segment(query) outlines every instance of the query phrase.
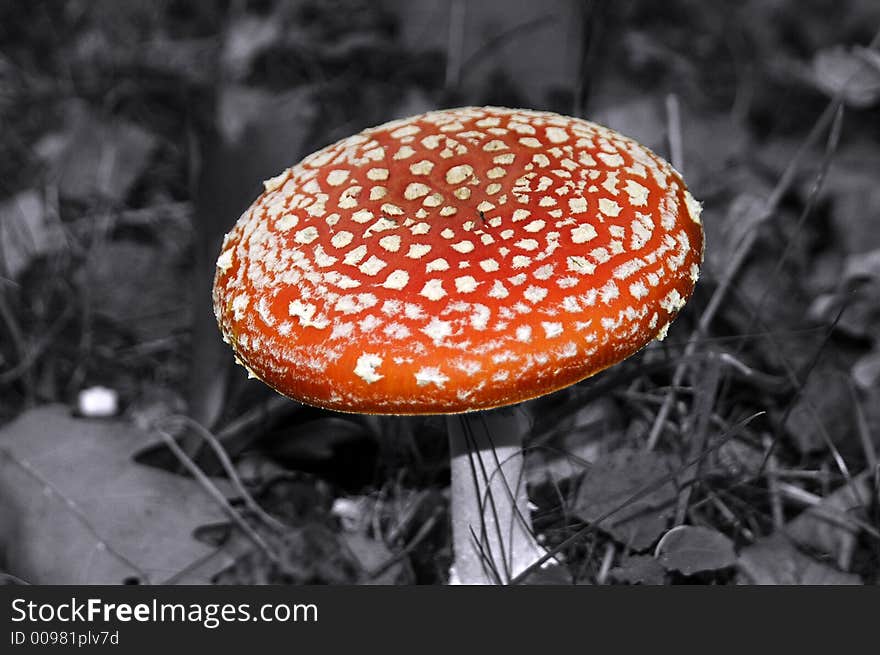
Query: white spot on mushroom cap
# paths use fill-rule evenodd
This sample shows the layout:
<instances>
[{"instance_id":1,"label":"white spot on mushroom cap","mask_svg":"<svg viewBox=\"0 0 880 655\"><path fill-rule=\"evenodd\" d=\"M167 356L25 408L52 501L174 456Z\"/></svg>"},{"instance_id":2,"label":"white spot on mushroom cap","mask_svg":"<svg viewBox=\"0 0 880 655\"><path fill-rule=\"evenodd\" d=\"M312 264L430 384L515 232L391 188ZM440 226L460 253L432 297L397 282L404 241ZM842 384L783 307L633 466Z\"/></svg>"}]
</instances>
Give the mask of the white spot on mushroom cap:
<instances>
[{"instance_id":1,"label":"white spot on mushroom cap","mask_svg":"<svg viewBox=\"0 0 880 655\"><path fill-rule=\"evenodd\" d=\"M580 256L567 256L567 270L573 271L583 275L592 275L596 269L595 265L584 257ZM577 279L573 279L573 284L577 283Z\"/></svg>"},{"instance_id":2,"label":"white spot on mushroom cap","mask_svg":"<svg viewBox=\"0 0 880 655\"><path fill-rule=\"evenodd\" d=\"M411 136L416 134L420 132L421 128L417 125L410 124L399 128L391 132L391 135L393 138L400 139L407 136Z\"/></svg>"},{"instance_id":3,"label":"white spot on mushroom cap","mask_svg":"<svg viewBox=\"0 0 880 655\"><path fill-rule=\"evenodd\" d=\"M527 288L523 295L529 302L536 304L544 299L548 295L548 291L546 288L533 285Z\"/></svg>"},{"instance_id":4,"label":"white spot on mushroom cap","mask_svg":"<svg viewBox=\"0 0 880 655\"><path fill-rule=\"evenodd\" d=\"M610 217L615 217L619 215L622 209L616 201L605 198L600 198L598 202L599 204L599 210L601 213Z\"/></svg>"},{"instance_id":5,"label":"white spot on mushroom cap","mask_svg":"<svg viewBox=\"0 0 880 655\"><path fill-rule=\"evenodd\" d=\"M487 152L491 152L508 149L508 147L503 141L499 140L492 140L483 145L483 150Z\"/></svg>"},{"instance_id":6,"label":"white spot on mushroom cap","mask_svg":"<svg viewBox=\"0 0 880 655\"><path fill-rule=\"evenodd\" d=\"M381 238L379 241L380 246L384 249L390 252L396 252L400 249L401 241L401 237L397 234L393 234Z\"/></svg>"},{"instance_id":7,"label":"white spot on mushroom cap","mask_svg":"<svg viewBox=\"0 0 880 655\"><path fill-rule=\"evenodd\" d=\"M694 223L701 224L702 203L694 199L690 192L686 190L685 193L685 201L689 216Z\"/></svg>"},{"instance_id":8,"label":"white spot on mushroom cap","mask_svg":"<svg viewBox=\"0 0 880 655\"><path fill-rule=\"evenodd\" d=\"M445 258L437 258L429 262L426 266L426 272L439 271L443 271L447 270L451 267L448 262Z\"/></svg>"},{"instance_id":9,"label":"white spot on mushroom cap","mask_svg":"<svg viewBox=\"0 0 880 655\"><path fill-rule=\"evenodd\" d=\"M399 160L406 159L414 155L416 152L413 148L408 145L404 145L391 157L395 160Z\"/></svg>"},{"instance_id":10,"label":"white spot on mushroom cap","mask_svg":"<svg viewBox=\"0 0 880 655\"><path fill-rule=\"evenodd\" d=\"M367 247L365 244L361 244L350 251L346 254L343 260L345 264L352 265L357 265L367 253Z\"/></svg>"},{"instance_id":11,"label":"white spot on mushroom cap","mask_svg":"<svg viewBox=\"0 0 880 655\"><path fill-rule=\"evenodd\" d=\"M471 293L477 289L478 284L474 277L470 276L462 276L455 279L456 290L460 293Z\"/></svg>"},{"instance_id":12,"label":"white spot on mushroom cap","mask_svg":"<svg viewBox=\"0 0 880 655\"><path fill-rule=\"evenodd\" d=\"M630 284L629 289L630 293L635 299L639 300L644 297L648 295L648 289L643 281L638 281Z\"/></svg>"},{"instance_id":13,"label":"white spot on mushroom cap","mask_svg":"<svg viewBox=\"0 0 880 655\"><path fill-rule=\"evenodd\" d=\"M613 280L608 280L599 291L600 298L604 304L609 304L614 300L619 297L619 289Z\"/></svg>"},{"instance_id":14,"label":"white spot on mushroom cap","mask_svg":"<svg viewBox=\"0 0 880 655\"><path fill-rule=\"evenodd\" d=\"M599 159L609 167L616 168L623 166L625 161L621 155L617 153L598 152L596 155Z\"/></svg>"},{"instance_id":15,"label":"white spot on mushroom cap","mask_svg":"<svg viewBox=\"0 0 880 655\"><path fill-rule=\"evenodd\" d=\"M389 289L401 290L409 283L409 274L404 270L398 269L389 274L382 286Z\"/></svg>"},{"instance_id":16,"label":"white spot on mushroom cap","mask_svg":"<svg viewBox=\"0 0 880 655\"><path fill-rule=\"evenodd\" d=\"M446 291L443 289L442 280L438 279L432 279L427 281L419 293L430 300L436 301L446 295Z\"/></svg>"},{"instance_id":17,"label":"white spot on mushroom cap","mask_svg":"<svg viewBox=\"0 0 880 655\"><path fill-rule=\"evenodd\" d=\"M426 386L430 384L433 384L441 388L449 381L449 377L443 374L439 367L424 367L415 373L415 378L417 386Z\"/></svg>"},{"instance_id":18,"label":"white spot on mushroom cap","mask_svg":"<svg viewBox=\"0 0 880 655\"><path fill-rule=\"evenodd\" d=\"M434 163L429 160L425 159L410 165L410 172L414 175L426 175L430 174L433 169Z\"/></svg>"},{"instance_id":19,"label":"white spot on mushroom cap","mask_svg":"<svg viewBox=\"0 0 880 655\"><path fill-rule=\"evenodd\" d=\"M335 169L330 171L327 175L327 183L333 186L338 186L344 183L348 178L350 174L350 170L339 169Z\"/></svg>"},{"instance_id":20,"label":"white spot on mushroom cap","mask_svg":"<svg viewBox=\"0 0 880 655\"><path fill-rule=\"evenodd\" d=\"M305 244L309 244L316 240L320 236L316 227L312 226L308 226L295 234L294 240L298 243Z\"/></svg>"},{"instance_id":21,"label":"white spot on mushroom cap","mask_svg":"<svg viewBox=\"0 0 880 655\"><path fill-rule=\"evenodd\" d=\"M500 299L509 296L509 292L502 282L499 280L495 280L491 289L488 293L489 297L496 298Z\"/></svg>"},{"instance_id":22,"label":"white spot on mushroom cap","mask_svg":"<svg viewBox=\"0 0 880 655\"><path fill-rule=\"evenodd\" d=\"M631 179L626 181L625 190L629 197L630 204L634 206L644 206L648 203L649 192L648 188Z\"/></svg>"},{"instance_id":23,"label":"white spot on mushroom cap","mask_svg":"<svg viewBox=\"0 0 880 655\"><path fill-rule=\"evenodd\" d=\"M432 249L431 245L427 244L422 244L417 243L413 244L410 244L409 249L406 255L409 258L416 259L420 258L426 254Z\"/></svg>"},{"instance_id":24,"label":"white spot on mushroom cap","mask_svg":"<svg viewBox=\"0 0 880 655\"><path fill-rule=\"evenodd\" d=\"M232 307L234 319L238 321L242 320L250 301L249 295L243 293L236 295L232 302Z\"/></svg>"},{"instance_id":25,"label":"white spot on mushroom cap","mask_svg":"<svg viewBox=\"0 0 880 655\"><path fill-rule=\"evenodd\" d=\"M588 208L586 199L582 197L575 197L568 200L568 204L570 211L574 214L578 214L586 212Z\"/></svg>"},{"instance_id":26,"label":"white spot on mushroom cap","mask_svg":"<svg viewBox=\"0 0 880 655\"><path fill-rule=\"evenodd\" d=\"M458 184L470 178L473 173L473 167L467 164L462 164L451 167L446 173L445 178L447 183L452 184Z\"/></svg>"},{"instance_id":27,"label":"white spot on mushroom cap","mask_svg":"<svg viewBox=\"0 0 880 655\"><path fill-rule=\"evenodd\" d=\"M233 249L227 249L222 252L218 258L216 264L217 270L218 268L221 273L225 273L232 265L233 257Z\"/></svg>"},{"instance_id":28,"label":"white spot on mushroom cap","mask_svg":"<svg viewBox=\"0 0 880 655\"><path fill-rule=\"evenodd\" d=\"M367 171L366 175L369 180L374 181L383 181L388 179L390 174L388 168L372 168Z\"/></svg>"},{"instance_id":29,"label":"white spot on mushroom cap","mask_svg":"<svg viewBox=\"0 0 880 655\"><path fill-rule=\"evenodd\" d=\"M342 248L350 244L353 239L354 235L350 232L346 231L342 231L335 233L331 239L331 243L334 247L338 248Z\"/></svg>"},{"instance_id":30,"label":"white spot on mushroom cap","mask_svg":"<svg viewBox=\"0 0 880 655\"><path fill-rule=\"evenodd\" d=\"M325 318L315 320L312 318L316 315L317 307L311 303L304 303L299 299L295 299L288 304L288 312L290 316L298 319L300 326L304 328L309 327L320 329L326 328L329 324L329 320Z\"/></svg>"},{"instance_id":31,"label":"white spot on mushroom cap","mask_svg":"<svg viewBox=\"0 0 880 655\"><path fill-rule=\"evenodd\" d=\"M562 334L564 330L562 322L546 322L542 321L541 324L547 338L554 338Z\"/></svg>"},{"instance_id":32,"label":"white spot on mushroom cap","mask_svg":"<svg viewBox=\"0 0 880 655\"><path fill-rule=\"evenodd\" d=\"M597 233L594 227L589 224L582 224L571 230L571 235L572 241L576 244L580 244L585 243L597 237Z\"/></svg>"},{"instance_id":33,"label":"white spot on mushroom cap","mask_svg":"<svg viewBox=\"0 0 880 655\"><path fill-rule=\"evenodd\" d=\"M378 374L376 369L382 364L383 358L376 354L372 353L363 353L357 360L356 365L353 372L368 384L371 384L385 377Z\"/></svg>"},{"instance_id":34,"label":"white spot on mushroom cap","mask_svg":"<svg viewBox=\"0 0 880 655\"><path fill-rule=\"evenodd\" d=\"M408 200L413 200L424 196L431 192L431 188L427 185L422 183L413 182L413 183L408 184L404 192L404 198Z\"/></svg>"},{"instance_id":35,"label":"white spot on mushroom cap","mask_svg":"<svg viewBox=\"0 0 880 655\"><path fill-rule=\"evenodd\" d=\"M374 306L378 303L378 299L373 294L367 293L362 293L355 295L347 295L339 298L334 306L335 310L343 314L352 314L357 313Z\"/></svg>"},{"instance_id":36,"label":"white spot on mushroom cap","mask_svg":"<svg viewBox=\"0 0 880 655\"><path fill-rule=\"evenodd\" d=\"M569 141L569 136L565 129L558 127L547 127L544 132L551 143L564 143Z\"/></svg>"},{"instance_id":37,"label":"white spot on mushroom cap","mask_svg":"<svg viewBox=\"0 0 880 655\"><path fill-rule=\"evenodd\" d=\"M443 202L444 198L440 193L434 192L427 196L423 201L423 205L427 207L435 207L440 206Z\"/></svg>"},{"instance_id":38,"label":"white spot on mushroom cap","mask_svg":"<svg viewBox=\"0 0 880 655\"><path fill-rule=\"evenodd\" d=\"M668 312L673 313L677 312L685 303L686 299L682 297L678 290L673 288L667 293L661 301L660 306Z\"/></svg>"},{"instance_id":39,"label":"white spot on mushroom cap","mask_svg":"<svg viewBox=\"0 0 880 655\"><path fill-rule=\"evenodd\" d=\"M374 276L380 271L387 266L388 263L372 254L369 259L358 267L360 271L367 275Z\"/></svg>"},{"instance_id":40,"label":"white spot on mushroom cap","mask_svg":"<svg viewBox=\"0 0 880 655\"><path fill-rule=\"evenodd\" d=\"M288 178L290 173L290 169L286 169L278 175L268 179L263 182L264 190L267 192L271 192L277 190L285 183Z\"/></svg>"},{"instance_id":41,"label":"white spot on mushroom cap","mask_svg":"<svg viewBox=\"0 0 880 655\"><path fill-rule=\"evenodd\" d=\"M434 345L439 345L443 340L452 335L452 326L450 322L434 317L426 326L421 329L422 332L432 339Z\"/></svg>"},{"instance_id":42,"label":"white spot on mushroom cap","mask_svg":"<svg viewBox=\"0 0 880 655\"><path fill-rule=\"evenodd\" d=\"M386 214L393 216L398 216L404 214L404 210L398 206L392 203L385 203L381 205L381 210Z\"/></svg>"},{"instance_id":43,"label":"white spot on mushroom cap","mask_svg":"<svg viewBox=\"0 0 880 655\"><path fill-rule=\"evenodd\" d=\"M285 231L291 229L296 226L299 222L299 218L294 214L285 214L277 221L276 225L277 229Z\"/></svg>"}]
</instances>

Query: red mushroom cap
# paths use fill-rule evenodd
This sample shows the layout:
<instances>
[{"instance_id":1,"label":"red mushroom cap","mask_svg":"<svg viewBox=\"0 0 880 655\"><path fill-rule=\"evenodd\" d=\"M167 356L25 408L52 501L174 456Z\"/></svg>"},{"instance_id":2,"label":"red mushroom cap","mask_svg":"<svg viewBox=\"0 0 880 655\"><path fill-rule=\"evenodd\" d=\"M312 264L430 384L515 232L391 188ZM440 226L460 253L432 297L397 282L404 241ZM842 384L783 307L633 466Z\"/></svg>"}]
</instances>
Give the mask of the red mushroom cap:
<instances>
[{"instance_id":1,"label":"red mushroom cap","mask_svg":"<svg viewBox=\"0 0 880 655\"><path fill-rule=\"evenodd\" d=\"M456 413L511 404L565 387L624 359L664 333L691 293L698 276L703 248L700 208L673 167L640 144L598 124L551 113L484 107L435 111L372 128L324 148L265 184L265 191L227 234L217 265L213 304L222 333L247 369L281 393L306 403L342 411L395 414Z\"/></svg>"}]
</instances>

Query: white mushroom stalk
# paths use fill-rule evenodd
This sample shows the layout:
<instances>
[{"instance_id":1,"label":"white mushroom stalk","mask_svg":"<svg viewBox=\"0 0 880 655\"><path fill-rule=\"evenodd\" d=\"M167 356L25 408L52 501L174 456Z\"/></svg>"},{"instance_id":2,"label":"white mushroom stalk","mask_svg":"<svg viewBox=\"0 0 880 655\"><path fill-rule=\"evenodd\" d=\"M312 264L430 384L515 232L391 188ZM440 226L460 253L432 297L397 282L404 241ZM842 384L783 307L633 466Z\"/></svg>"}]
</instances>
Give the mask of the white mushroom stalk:
<instances>
[{"instance_id":1,"label":"white mushroom stalk","mask_svg":"<svg viewBox=\"0 0 880 655\"><path fill-rule=\"evenodd\" d=\"M454 561L450 574L450 584L506 584L545 554L536 541L532 527L524 471L522 418L511 408L447 416L451 463L451 489L450 498Z\"/></svg>"}]
</instances>

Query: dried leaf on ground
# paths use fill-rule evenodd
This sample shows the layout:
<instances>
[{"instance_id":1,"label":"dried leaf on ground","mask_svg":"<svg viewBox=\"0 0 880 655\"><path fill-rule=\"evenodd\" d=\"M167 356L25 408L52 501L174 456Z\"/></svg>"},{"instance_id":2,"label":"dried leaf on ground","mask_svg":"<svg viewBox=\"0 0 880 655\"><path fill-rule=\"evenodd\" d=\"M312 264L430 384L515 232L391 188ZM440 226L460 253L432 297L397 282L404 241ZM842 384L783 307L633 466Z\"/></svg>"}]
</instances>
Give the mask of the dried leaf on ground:
<instances>
[{"instance_id":1,"label":"dried leaf on ground","mask_svg":"<svg viewBox=\"0 0 880 655\"><path fill-rule=\"evenodd\" d=\"M825 554L836 562L841 569L846 570L850 568L853 552L860 529L850 518L863 518L874 496L872 471L866 471L854 478L852 484L845 484L825 498L817 505L806 510L788 524L786 531L789 537L799 544Z\"/></svg>"},{"instance_id":2,"label":"dried leaf on ground","mask_svg":"<svg viewBox=\"0 0 880 655\"><path fill-rule=\"evenodd\" d=\"M393 561L394 555L382 542L364 534L348 532L342 533L341 538L347 549L357 561L362 573L359 581L363 584L382 585L400 584L407 576L406 570L404 566L405 560Z\"/></svg>"},{"instance_id":3,"label":"dried leaf on ground","mask_svg":"<svg viewBox=\"0 0 880 655\"><path fill-rule=\"evenodd\" d=\"M871 340L880 340L880 249L848 255L842 262L842 272L835 274L833 286L828 285L832 292L821 294L814 299L809 308L809 315L812 319L828 323L835 320L840 310L845 309L834 327L840 332L857 338Z\"/></svg>"},{"instance_id":4,"label":"dried leaf on ground","mask_svg":"<svg viewBox=\"0 0 880 655\"><path fill-rule=\"evenodd\" d=\"M591 524L608 512L615 509L635 494L668 475L675 465L660 453L622 448L600 458L585 474L572 512L584 521ZM618 541L637 551L650 547L665 529L676 491L672 483L666 483L618 511L600 523L599 527Z\"/></svg>"},{"instance_id":5,"label":"dried leaf on ground","mask_svg":"<svg viewBox=\"0 0 880 655\"><path fill-rule=\"evenodd\" d=\"M271 561L263 550L251 547L237 559L234 565L219 573L214 582L222 584L353 584L359 579L360 569L357 561L341 541L337 533L321 523L309 523L289 530L272 546L279 554L279 561ZM237 548L245 547L237 533L232 533L232 540L240 542Z\"/></svg>"},{"instance_id":6,"label":"dried leaf on ground","mask_svg":"<svg viewBox=\"0 0 880 655\"><path fill-rule=\"evenodd\" d=\"M805 454L820 451L828 447L827 438L837 444L842 443L851 433L853 422L851 407L851 398L846 383L846 375L833 364L821 362L811 374L796 401L785 424L785 429L800 452Z\"/></svg>"},{"instance_id":7,"label":"dried leaf on ground","mask_svg":"<svg viewBox=\"0 0 880 655\"><path fill-rule=\"evenodd\" d=\"M738 565L740 572L740 583L764 585L839 585L862 584L858 576L838 571L805 555L798 550L782 535L777 534L762 539L742 550L738 560Z\"/></svg>"},{"instance_id":8,"label":"dried leaf on ground","mask_svg":"<svg viewBox=\"0 0 880 655\"><path fill-rule=\"evenodd\" d=\"M615 401L606 396L587 402L582 402L577 410L545 426L542 433L533 435L530 446L526 452L526 472L528 483L534 488L544 484L558 485L583 476L586 467L600 456L602 444L620 430L621 419L619 410Z\"/></svg>"},{"instance_id":9,"label":"dried leaf on ground","mask_svg":"<svg viewBox=\"0 0 880 655\"><path fill-rule=\"evenodd\" d=\"M12 524L0 534L0 550L4 550L8 571L36 584L118 584L129 577L148 582L162 582L214 552L212 548L193 539L193 530L201 524L218 522L225 518L218 506L196 482L188 478L133 463L132 455L151 440L147 434L122 421L74 419L65 406L51 405L27 412L0 432L0 512Z\"/></svg>"},{"instance_id":10,"label":"dried leaf on ground","mask_svg":"<svg viewBox=\"0 0 880 655\"><path fill-rule=\"evenodd\" d=\"M682 525L672 529L663 536L657 546L655 555L662 566L671 571L678 571L686 575L691 575L698 572L718 570L735 565L737 560L732 541L721 533L713 529L697 526L686 526Z\"/></svg>"},{"instance_id":11,"label":"dried leaf on ground","mask_svg":"<svg viewBox=\"0 0 880 655\"><path fill-rule=\"evenodd\" d=\"M631 555L623 558L618 566L610 570L610 575L614 580L631 584L660 585L664 584L666 573L665 569L657 559L649 555Z\"/></svg>"},{"instance_id":12,"label":"dried leaf on ground","mask_svg":"<svg viewBox=\"0 0 880 655\"><path fill-rule=\"evenodd\" d=\"M37 190L28 190L17 194L0 205L0 273L14 280L31 262L36 257L58 252L65 247L66 240L61 223L49 217L43 198Z\"/></svg>"}]
</instances>

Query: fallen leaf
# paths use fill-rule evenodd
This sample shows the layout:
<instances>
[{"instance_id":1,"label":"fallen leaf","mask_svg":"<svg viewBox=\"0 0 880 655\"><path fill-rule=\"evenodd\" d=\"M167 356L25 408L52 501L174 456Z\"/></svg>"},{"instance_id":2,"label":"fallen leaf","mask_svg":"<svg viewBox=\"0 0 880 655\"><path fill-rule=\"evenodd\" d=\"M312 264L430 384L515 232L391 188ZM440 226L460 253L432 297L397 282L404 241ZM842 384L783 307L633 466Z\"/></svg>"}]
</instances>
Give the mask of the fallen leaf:
<instances>
[{"instance_id":1,"label":"fallen leaf","mask_svg":"<svg viewBox=\"0 0 880 655\"><path fill-rule=\"evenodd\" d=\"M612 569L609 573L614 580L631 584L662 585L665 581L666 571L657 559L649 555L632 555L623 558L618 566Z\"/></svg>"},{"instance_id":2,"label":"fallen leaf","mask_svg":"<svg viewBox=\"0 0 880 655\"><path fill-rule=\"evenodd\" d=\"M272 562L263 550L250 546L245 553L238 557L234 565L220 572L216 577L217 584L356 584L363 572L360 563L350 551L338 532L321 523L308 523L285 532L274 546L280 556L280 561ZM238 542L238 548L245 546L240 537L233 536L233 543Z\"/></svg>"},{"instance_id":3,"label":"fallen leaf","mask_svg":"<svg viewBox=\"0 0 880 655\"><path fill-rule=\"evenodd\" d=\"M0 261L4 266L3 274L9 278L14 279L26 268L35 257L58 252L65 246L66 240L61 224L48 216L42 196L36 190L26 190L0 204Z\"/></svg>"},{"instance_id":4,"label":"fallen leaf","mask_svg":"<svg viewBox=\"0 0 880 655\"><path fill-rule=\"evenodd\" d=\"M787 525L786 532L790 538L799 544L823 553L834 559L842 570L849 570L852 554L860 530L857 525L847 518L852 515L864 515L873 497L873 471L865 471L853 479L852 484L845 484L822 500L819 504L805 510Z\"/></svg>"},{"instance_id":5,"label":"fallen leaf","mask_svg":"<svg viewBox=\"0 0 880 655\"><path fill-rule=\"evenodd\" d=\"M740 571L739 583L744 584L771 585L854 585L861 584L859 577L851 574L841 572L831 567L816 561L800 552L783 535L775 534L759 540L752 545L742 549L737 564Z\"/></svg>"},{"instance_id":6,"label":"fallen leaf","mask_svg":"<svg viewBox=\"0 0 880 655\"><path fill-rule=\"evenodd\" d=\"M382 542L361 533L344 532L341 536L342 541L350 553L357 561L362 572L360 579L360 584L379 585L390 585L400 583L407 575L404 565L406 560L392 561L394 554Z\"/></svg>"},{"instance_id":7,"label":"fallen leaf","mask_svg":"<svg viewBox=\"0 0 880 655\"><path fill-rule=\"evenodd\" d=\"M532 489L547 484L557 486L574 479L580 479L588 465L599 458L603 441L616 432L620 432L621 418L617 404L608 396L587 402L580 402L580 406L576 411L566 414L558 420L548 423L538 434L534 434L525 455L527 480Z\"/></svg>"},{"instance_id":8,"label":"fallen leaf","mask_svg":"<svg viewBox=\"0 0 880 655\"><path fill-rule=\"evenodd\" d=\"M214 500L192 479L133 463L132 454L148 444L151 436L123 421L76 419L65 406L50 405L26 412L0 431L0 513L9 524L0 535L0 547L10 573L36 584L119 584L128 579L154 583L166 580L213 553L214 549L192 538L196 526L226 519ZM206 571L200 582L210 581Z\"/></svg>"},{"instance_id":9,"label":"fallen leaf","mask_svg":"<svg viewBox=\"0 0 880 655\"><path fill-rule=\"evenodd\" d=\"M737 560L732 541L721 533L713 529L697 526L688 526L680 525L670 530L662 537L656 548L655 555L662 566L668 570L675 571L688 575L704 571L711 571L733 566Z\"/></svg>"},{"instance_id":10,"label":"fallen leaf","mask_svg":"<svg viewBox=\"0 0 880 655\"><path fill-rule=\"evenodd\" d=\"M808 379L789 415L784 427L799 451L804 454L820 451L828 447L826 437L838 444L850 434L853 424L850 393L846 385L847 375L833 364L824 362L819 363Z\"/></svg>"},{"instance_id":11,"label":"fallen leaf","mask_svg":"<svg viewBox=\"0 0 880 655\"><path fill-rule=\"evenodd\" d=\"M600 458L584 475L573 510L574 514L586 522L593 523L634 495L670 473L671 465L662 454L622 448ZM621 543L635 550L643 550L651 545L665 529L676 492L672 483L666 483L618 511L600 523L599 527Z\"/></svg>"}]
</instances>

